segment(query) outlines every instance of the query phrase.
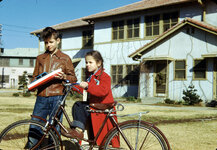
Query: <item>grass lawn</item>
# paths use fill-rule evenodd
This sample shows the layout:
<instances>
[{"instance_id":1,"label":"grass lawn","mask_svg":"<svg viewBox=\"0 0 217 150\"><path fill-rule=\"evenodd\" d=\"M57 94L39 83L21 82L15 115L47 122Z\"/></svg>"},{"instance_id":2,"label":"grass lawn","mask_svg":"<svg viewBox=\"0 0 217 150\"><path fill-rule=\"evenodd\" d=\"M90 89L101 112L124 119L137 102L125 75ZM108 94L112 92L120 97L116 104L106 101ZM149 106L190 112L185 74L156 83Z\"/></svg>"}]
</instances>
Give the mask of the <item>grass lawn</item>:
<instances>
[{"instance_id":1,"label":"grass lawn","mask_svg":"<svg viewBox=\"0 0 217 150\"><path fill-rule=\"evenodd\" d=\"M217 108L208 108L200 107L182 107L184 108L176 107L163 107L147 105L139 104L124 104L125 110L117 113L120 115L139 112L144 111L148 111L150 112L141 118L146 121L154 123L157 127L161 129L168 139L173 150L215 150L217 147ZM14 97L4 96L0 94L0 131L10 124L18 120L29 119L32 112L35 101L35 97L33 96L29 98L21 97ZM66 110L71 119L71 108L74 102L71 100L67 100L66 105ZM119 122L129 119L135 119L131 117L125 117L123 118L118 118Z\"/></svg>"}]
</instances>

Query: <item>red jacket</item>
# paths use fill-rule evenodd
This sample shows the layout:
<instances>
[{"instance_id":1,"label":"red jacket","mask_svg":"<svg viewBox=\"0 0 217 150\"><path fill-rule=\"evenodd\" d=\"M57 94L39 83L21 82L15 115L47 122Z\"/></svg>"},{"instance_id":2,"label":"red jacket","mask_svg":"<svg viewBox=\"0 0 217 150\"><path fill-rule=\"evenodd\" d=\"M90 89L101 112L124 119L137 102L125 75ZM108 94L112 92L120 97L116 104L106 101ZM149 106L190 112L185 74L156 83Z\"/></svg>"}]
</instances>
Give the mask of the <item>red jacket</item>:
<instances>
[{"instance_id":1,"label":"red jacket","mask_svg":"<svg viewBox=\"0 0 217 150\"><path fill-rule=\"evenodd\" d=\"M89 82L87 92L89 93L89 97L88 99L89 103L110 103L114 102L111 89L111 79L109 75L103 71L100 77L100 74L101 70L98 70L91 78ZM96 136L96 135L102 124L104 120L106 115L102 113L91 113L91 118L94 136ZM97 144L100 145L103 139L109 130L113 128L113 126L110 121L109 118L103 129L98 139L97 140ZM119 144L118 140L114 140L113 139L112 144L114 147L118 147L119 145ZM78 89L82 91L80 92L83 92L83 89L81 88ZM116 120L118 119L116 118L115 118Z\"/></svg>"}]
</instances>

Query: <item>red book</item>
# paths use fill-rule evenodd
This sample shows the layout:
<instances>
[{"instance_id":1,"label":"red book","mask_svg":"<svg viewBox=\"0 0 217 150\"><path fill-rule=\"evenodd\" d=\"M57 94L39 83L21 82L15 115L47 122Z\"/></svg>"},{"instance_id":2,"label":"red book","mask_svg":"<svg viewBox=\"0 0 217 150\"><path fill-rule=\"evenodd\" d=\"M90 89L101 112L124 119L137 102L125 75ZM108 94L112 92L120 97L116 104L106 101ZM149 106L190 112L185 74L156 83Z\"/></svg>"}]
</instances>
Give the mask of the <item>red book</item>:
<instances>
[{"instance_id":1,"label":"red book","mask_svg":"<svg viewBox=\"0 0 217 150\"><path fill-rule=\"evenodd\" d=\"M44 84L49 82L50 81L54 79L54 78L58 73L62 71L61 67L60 69L58 69L50 73L45 75L38 79L32 82L32 83L28 85L28 90L30 91Z\"/></svg>"}]
</instances>

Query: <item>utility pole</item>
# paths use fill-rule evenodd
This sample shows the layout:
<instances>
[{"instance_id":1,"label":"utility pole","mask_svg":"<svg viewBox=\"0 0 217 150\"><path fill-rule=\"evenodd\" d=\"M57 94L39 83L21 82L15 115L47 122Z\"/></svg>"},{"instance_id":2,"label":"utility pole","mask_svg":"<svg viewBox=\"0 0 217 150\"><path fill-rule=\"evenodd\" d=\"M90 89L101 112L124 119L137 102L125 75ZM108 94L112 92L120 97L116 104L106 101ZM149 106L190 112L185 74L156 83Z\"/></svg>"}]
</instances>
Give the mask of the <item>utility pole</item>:
<instances>
[{"instance_id":1,"label":"utility pole","mask_svg":"<svg viewBox=\"0 0 217 150\"><path fill-rule=\"evenodd\" d=\"M1 41L2 33L2 24L0 24L0 49L2 46L2 39Z\"/></svg>"}]
</instances>

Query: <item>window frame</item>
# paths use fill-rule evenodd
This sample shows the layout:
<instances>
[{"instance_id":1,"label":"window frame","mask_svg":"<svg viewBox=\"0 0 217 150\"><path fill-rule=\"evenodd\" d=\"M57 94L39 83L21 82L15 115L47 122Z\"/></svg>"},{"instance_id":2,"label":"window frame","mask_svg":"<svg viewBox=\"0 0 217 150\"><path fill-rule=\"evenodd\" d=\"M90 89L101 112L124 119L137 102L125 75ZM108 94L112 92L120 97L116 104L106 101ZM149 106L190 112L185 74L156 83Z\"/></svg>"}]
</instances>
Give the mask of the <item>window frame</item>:
<instances>
[{"instance_id":1,"label":"window frame","mask_svg":"<svg viewBox=\"0 0 217 150\"><path fill-rule=\"evenodd\" d=\"M0 66L3 67L9 67L10 65L10 58L0 58Z\"/></svg>"},{"instance_id":2,"label":"window frame","mask_svg":"<svg viewBox=\"0 0 217 150\"><path fill-rule=\"evenodd\" d=\"M23 58L20 58L18 59L19 63L18 61L19 66L22 66L24 61Z\"/></svg>"},{"instance_id":3,"label":"window frame","mask_svg":"<svg viewBox=\"0 0 217 150\"><path fill-rule=\"evenodd\" d=\"M10 76L8 75L4 75L4 81L6 81L2 83L9 83L10 79ZM2 75L0 75L0 82L2 82ZM6 80L7 78L7 82Z\"/></svg>"},{"instance_id":4,"label":"window frame","mask_svg":"<svg viewBox=\"0 0 217 150\"><path fill-rule=\"evenodd\" d=\"M125 38L130 39L139 38L140 36L140 17L136 17L138 18L131 19L127 19L126 22L126 34L127 32L126 36L128 36ZM131 31L132 37L129 37L129 31ZM138 36L135 35L136 30L138 30ZM132 22L131 26L133 27L130 27L130 24L127 23L131 21ZM136 22L138 22L138 26L136 26Z\"/></svg>"},{"instance_id":5,"label":"window frame","mask_svg":"<svg viewBox=\"0 0 217 150\"><path fill-rule=\"evenodd\" d=\"M150 15L144 15L144 38L147 39L151 39L156 37L160 35L165 32L164 29L164 15L169 15L169 28L167 29L171 28L171 27L179 22L179 19L180 15L179 10L175 10L170 12L164 13L158 13ZM153 17L155 16L159 16L159 22L158 26L159 24L158 30L159 28L159 34L153 35L154 31L153 21ZM150 26L152 31L152 33L151 33L152 35L147 35L147 24L146 17L151 17L152 23ZM176 18L175 18L177 22L175 22L171 20L173 18L170 16L176 16ZM175 14L177 15L174 15Z\"/></svg>"},{"instance_id":6,"label":"window frame","mask_svg":"<svg viewBox=\"0 0 217 150\"><path fill-rule=\"evenodd\" d=\"M86 81L86 68L81 68L81 81Z\"/></svg>"},{"instance_id":7,"label":"window frame","mask_svg":"<svg viewBox=\"0 0 217 150\"><path fill-rule=\"evenodd\" d=\"M174 11L174 12L163 13L162 16L163 26L162 24L163 32L165 32L166 31L179 22L179 16L180 16L178 11ZM178 21L173 21L173 16L174 14L178 16L176 16L177 20ZM168 18L169 22L165 22L166 19L165 18L164 20L165 16L170 16ZM169 25L168 29L163 28L167 25Z\"/></svg>"},{"instance_id":8,"label":"window frame","mask_svg":"<svg viewBox=\"0 0 217 150\"><path fill-rule=\"evenodd\" d=\"M123 40L125 39L125 20L119 20L117 21L112 21L112 27L111 25L112 29L112 41ZM114 33L118 34L117 35L117 39L114 39ZM123 32L123 38L120 38L120 33ZM123 28L120 28L120 24L123 23ZM117 29L113 29L115 28L115 24L114 26L115 22L117 25Z\"/></svg>"},{"instance_id":9,"label":"window frame","mask_svg":"<svg viewBox=\"0 0 217 150\"><path fill-rule=\"evenodd\" d=\"M178 60L175 60L174 63L174 80L186 80L187 78L186 77L187 73L186 75L187 65L186 60L182 59ZM176 69L176 63L178 62L182 62L180 61L184 62L184 68L180 69ZM177 78L176 75L177 70L178 71L184 71L184 78Z\"/></svg>"},{"instance_id":10,"label":"window frame","mask_svg":"<svg viewBox=\"0 0 217 150\"><path fill-rule=\"evenodd\" d=\"M30 67L34 67L34 59L30 58L29 61L29 65Z\"/></svg>"},{"instance_id":11,"label":"window frame","mask_svg":"<svg viewBox=\"0 0 217 150\"><path fill-rule=\"evenodd\" d=\"M206 80L207 76L207 60L205 59L194 59L193 62L193 79L196 80ZM197 69L195 66L196 62L194 61L202 61L200 62L205 61L205 68L198 67ZM206 77L200 78L196 78L195 75L196 74L195 70L198 71L203 71L204 72L204 76ZM198 62L197 64L199 64Z\"/></svg>"},{"instance_id":12,"label":"window frame","mask_svg":"<svg viewBox=\"0 0 217 150\"><path fill-rule=\"evenodd\" d=\"M92 48L93 46L93 42L94 38L93 40L94 37L93 32L95 31L91 30L85 30L83 31L82 32L82 47L87 48ZM88 44L90 41L90 45Z\"/></svg>"},{"instance_id":13,"label":"window frame","mask_svg":"<svg viewBox=\"0 0 217 150\"><path fill-rule=\"evenodd\" d=\"M139 84L139 72L141 71L138 71L138 80L136 81L138 81L136 84L135 81L130 82L132 81L126 78L130 78L132 75L128 76L130 72L131 72L135 69L137 68L135 67L139 67L139 64L118 64L116 65L111 65L111 79L112 83L111 83L112 85L116 84L125 85L137 85ZM122 67L122 72L120 75L120 71L118 74L118 67L122 66L120 67ZM127 67L130 66L131 66L131 70L129 73ZM116 69L114 74L114 72L113 67L117 68ZM134 75L132 76L136 76L136 74L132 74ZM118 78L121 76L121 79ZM114 79L115 76L115 81Z\"/></svg>"},{"instance_id":14,"label":"window frame","mask_svg":"<svg viewBox=\"0 0 217 150\"><path fill-rule=\"evenodd\" d=\"M150 15L144 16L144 21L145 27L144 25L145 30L144 28L145 33L144 36L147 37L151 37L160 35L160 30L161 24L160 26L161 15L159 14L153 14L155 15ZM154 17L157 16L159 17L158 24L154 24ZM151 28L151 35L147 35L147 27ZM158 27L158 34L154 35L154 27ZM148 17L151 18L151 25L147 25L148 23L147 22L148 18L147 20Z\"/></svg>"}]
</instances>

